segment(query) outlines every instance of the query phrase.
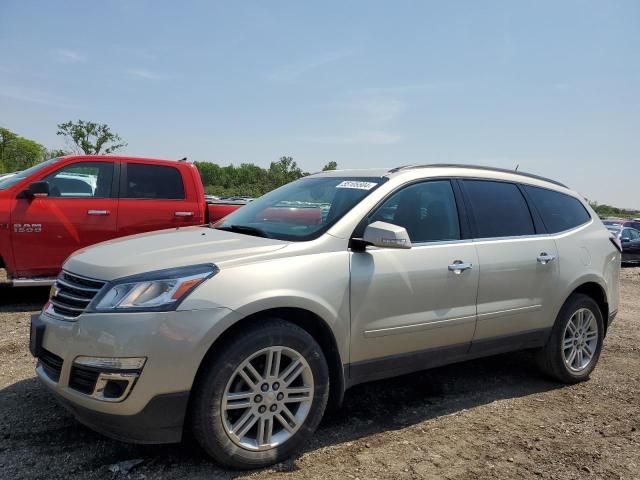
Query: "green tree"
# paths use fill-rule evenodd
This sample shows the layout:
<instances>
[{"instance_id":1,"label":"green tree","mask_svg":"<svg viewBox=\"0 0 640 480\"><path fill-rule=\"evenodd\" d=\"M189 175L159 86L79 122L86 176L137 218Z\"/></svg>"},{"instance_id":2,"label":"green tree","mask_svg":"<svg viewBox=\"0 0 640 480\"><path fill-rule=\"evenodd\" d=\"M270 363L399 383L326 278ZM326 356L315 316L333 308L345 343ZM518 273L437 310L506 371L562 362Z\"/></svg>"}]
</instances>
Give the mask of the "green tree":
<instances>
[{"instance_id":1,"label":"green tree","mask_svg":"<svg viewBox=\"0 0 640 480\"><path fill-rule=\"evenodd\" d=\"M41 145L34 141L20 136L5 128L0 128L0 172L9 172L21 170L28 168L42 161L45 155L45 148Z\"/></svg>"},{"instance_id":2,"label":"green tree","mask_svg":"<svg viewBox=\"0 0 640 480\"><path fill-rule=\"evenodd\" d=\"M612 206L605 204L599 204L595 202L589 202L591 206L597 214L601 217L615 217L634 218L640 216L640 211L636 210L624 209Z\"/></svg>"},{"instance_id":3,"label":"green tree","mask_svg":"<svg viewBox=\"0 0 640 480\"><path fill-rule=\"evenodd\" d=\"M290 182L298 179L305 175L291 156L283 156L276 162L271 162L269 170L269 178L272 190Z\"/></svg>"},{"instance_id":4,"label":"green tree","mask_svg":"<svg viewBox=\"0 0 640 480\"><path fill-rule=\"evenodd\" d=\"M232 196L236 195L258 197L271 190L306 175L297 165L292 157L282 157L277 161L271 163L269 170L250 163L243 163L238 166L233 165L223 166L209 162L194 162L198 169L207 193L219 196Z\"/></svg>"},{"instance_id":5,"label":"green tree","mask_svg":"<svg viewBox=\"0 0 640 480\"><path fill-rule=\"evenodd\" d=\"M70 121L65 123L57 124L58 130L56 135L62 135L80 152L87 154L108 154L124 147L127 145L118 134L112 132L110 128L107 124L100 124L88 121L79 120L76 122Z\"/></svg>"},{"instance_id":6,"label":"green tree","mask_svg":"<svg viewBox=\"0 0 640 480\"><path fill-rule=\"evenodd\" d=\"M333 161L329 161L323 168L322 171L325 171L336 170L338 166L337 162Z\"/></svg>"},{"instance_id":7,"label":"green tree","mask_svg":"<svg viewBox=\"0 0 640 480\"><path fill-rule=\"evenodd\" d=\"M73 153L63 149L57 149L53 148L55 149L45 149L45 159L49 159L54 158L66 156L71 154Z\"/></svg>"}]
</instances>

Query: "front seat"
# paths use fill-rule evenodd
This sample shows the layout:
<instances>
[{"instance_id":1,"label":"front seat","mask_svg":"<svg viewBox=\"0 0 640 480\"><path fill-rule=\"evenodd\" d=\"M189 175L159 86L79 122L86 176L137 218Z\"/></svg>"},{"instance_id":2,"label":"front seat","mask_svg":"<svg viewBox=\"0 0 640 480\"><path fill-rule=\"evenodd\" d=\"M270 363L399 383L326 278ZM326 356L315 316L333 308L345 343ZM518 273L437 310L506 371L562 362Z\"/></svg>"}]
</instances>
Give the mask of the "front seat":
<instances>
[{"instance_id":1,"label":"front seat","mask_svg":"<svg viewBox=\"0 0 640 480\"><path fill-rule=\"evenodd\" d=\"M404 227L407 231L412 242L424 241L421 237L420 224L419 191L410 188L402 192L397 204L397 209L392 223L396 225Z\"/></svg>"},{"instance_id":2,"label":"front seat","mask_svg":"<svg viewBox=\"0 0 640 480\"><path fill-rule=\"evenodd\" d=\"M94 196L94 197L99 198L106 198L110 197L111 191L112 175L105 175L103 171L98 174Z\"/></svg>"},{"instance_id":3,"label":"front seat","mask_svg":"<svg viewBox=\"0 0 640 480\"><path fill-rule=\"evenodd\" d=\"M424 241L435 241L448 240L453 238L454 234L451 230L448 213L445 204L441 201L436 200L428 204L426 217L420 222L421 224L420 235Z\"/></svg>"}]
</instances>

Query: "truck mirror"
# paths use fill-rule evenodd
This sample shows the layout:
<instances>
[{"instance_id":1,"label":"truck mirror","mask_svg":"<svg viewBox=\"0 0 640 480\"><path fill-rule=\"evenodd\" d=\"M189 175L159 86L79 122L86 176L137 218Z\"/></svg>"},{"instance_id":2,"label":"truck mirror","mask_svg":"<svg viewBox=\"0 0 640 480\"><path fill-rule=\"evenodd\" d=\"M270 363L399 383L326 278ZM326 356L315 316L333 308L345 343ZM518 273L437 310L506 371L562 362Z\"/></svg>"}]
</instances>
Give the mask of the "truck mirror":
<instances>
[{"instance_id":1,"label":"truck mirror","mask_svg":"<svg viewBox=\"0 0 640 480\"><path fill-rule=\"evenodd\" d=\"M49 183L45 181L38 181L30 184L27 190L28 197L48 197L50 193Z\"/></svg>"}]
</instances>

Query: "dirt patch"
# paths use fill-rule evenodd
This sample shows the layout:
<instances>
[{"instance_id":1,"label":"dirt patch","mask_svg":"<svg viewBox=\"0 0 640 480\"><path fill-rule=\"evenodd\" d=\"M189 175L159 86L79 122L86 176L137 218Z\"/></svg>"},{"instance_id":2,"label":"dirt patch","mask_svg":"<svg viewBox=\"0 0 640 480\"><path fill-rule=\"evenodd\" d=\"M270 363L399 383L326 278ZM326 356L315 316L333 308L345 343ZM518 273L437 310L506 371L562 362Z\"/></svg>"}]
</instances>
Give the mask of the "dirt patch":
<instances>
[{"instance_id":1,"label":"dirt patch","mask_svg":"<svg viewBox=\"0 0 640 480\"><path fill-rule=\"evenodd\" d=\"M111 441L79 425L52 398L34 378L34 363L27 350L29 316L46 298L46 292L21 293L0 305L0 348L2 363L0 374L0 479L26 478L131 478L135 479L182 478L356 479L427 479L526 478L571 479L583 478L640 479L640 268L623 269L620 312L609 333L600 362L590 381L574 386L559 385L539 374L528 353L517 353L459 364L357 387L347 393L343 409L328 414L313 439L297 458L269 469L246 473L218 469L190 440L176 446L137 446ZM128 475L113 471L116 463L128 460L142 460Z\"/></svg>"}]
</instances>

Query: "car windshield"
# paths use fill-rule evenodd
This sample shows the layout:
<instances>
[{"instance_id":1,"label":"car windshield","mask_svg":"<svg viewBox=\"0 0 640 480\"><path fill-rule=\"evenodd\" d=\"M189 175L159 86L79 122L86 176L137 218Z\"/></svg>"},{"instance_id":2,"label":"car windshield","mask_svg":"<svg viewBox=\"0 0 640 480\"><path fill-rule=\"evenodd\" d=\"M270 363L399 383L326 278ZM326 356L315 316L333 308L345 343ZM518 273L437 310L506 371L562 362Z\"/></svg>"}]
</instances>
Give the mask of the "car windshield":
<instances>
[{"instance_id":1,"label":"car windshield","mask_svg":"<svg viewBox=\"0 0 640 480\"><path fill-rule=\"evenodd\" d=\"M39 171L60 160L60 158L54 158L38 164L27 169L5 177L0 179L0 190L4 190L15 185L26 178L35 173Z\"/></svg>"},{"instance_id":2,"label":"car windshield","mask_svg":"<svg viewBox=\"0 0 640 480\"><path fill-rule=\"evenodd\" d=\"M266 194L234 212L215 224L215 228L246 234L293 241L306 241L316 238L326 231L358 203L387 179L382 177L321 177L308 177L295 181Z\"/></svg>"}]
</instances>

